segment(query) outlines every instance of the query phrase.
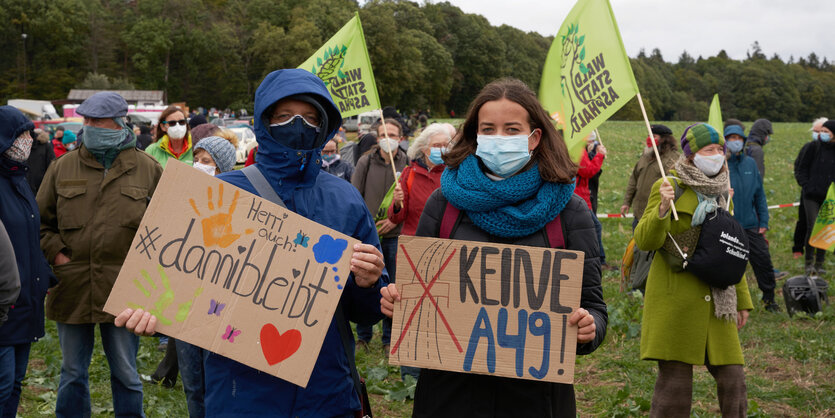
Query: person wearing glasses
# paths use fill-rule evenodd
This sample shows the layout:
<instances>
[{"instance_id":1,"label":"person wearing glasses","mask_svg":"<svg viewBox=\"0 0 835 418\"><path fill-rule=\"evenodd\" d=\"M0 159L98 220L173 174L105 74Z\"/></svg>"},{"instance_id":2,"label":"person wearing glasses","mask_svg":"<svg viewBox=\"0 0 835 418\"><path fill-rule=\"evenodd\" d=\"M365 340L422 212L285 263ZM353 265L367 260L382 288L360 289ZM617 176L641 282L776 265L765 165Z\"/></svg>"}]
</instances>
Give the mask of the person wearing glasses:
<instances>
[{"instance_id":1,"label":"person wearing glasses","mask_svg":"<svg viewBox=\"0 0 835 418\"><path fill-rule=\"evenodd\" d=\"M190 165L193 163L193 155L191 134L189 125L184 112L180 107L172 105L166 108L160 115L159 121L154 131L155 143L148 145L145 151L157 160L164 169L169 159L173 158Z\"/></svg>"}]
</instances>

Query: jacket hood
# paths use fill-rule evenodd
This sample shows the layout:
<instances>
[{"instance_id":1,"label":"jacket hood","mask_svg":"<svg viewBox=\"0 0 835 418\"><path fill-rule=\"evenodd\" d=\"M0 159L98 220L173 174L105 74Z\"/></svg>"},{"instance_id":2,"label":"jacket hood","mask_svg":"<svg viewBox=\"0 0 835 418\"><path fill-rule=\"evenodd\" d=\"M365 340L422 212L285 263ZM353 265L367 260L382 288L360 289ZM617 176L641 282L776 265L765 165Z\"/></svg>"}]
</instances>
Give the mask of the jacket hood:
<instances>
[{"instance_id":1,"label":"jacket hood","mask_svg":"<svg viewBox=\"0 0 835 418\"><path fill-rule=\"evenodd\" d=\"M267 75L256 91L255 98L255 132L259 142L259 153L261 152L260 147L266 145L260 142L269 138L270 142L276 142L269 133L269 116L264 113L272 105L280 100L294 95L305 94L314 96L327 114L328 124L325 128L327 140L334 136L342 124L341 114L331 98L326 86L318 77L308 71L299 69L287 69L275 71ZM326 141L317 147L321 149Z\"/></svg>"},{"instance_id":2,"label":"jacket hood","mask_svg":"<svg viewBox=\"0 0 835 418\"><path fill-rule=\"evenodd\" d=\"M754 122L751 128L748 136L747 141L755 142L761 145L765 145L766 140L765 140L767 136L773 134L772 124L769 120L765 119L759 119Z\"/></svg>"},{"instance_id":3,"label":"jacket hood","mask_svg":"<svg viewBox=\"0 0 835 418\"><path fill-rule=\"evenodd\" d=\"M261 166L262 171L274 186L291 187L298 185L312 184L319 173L321 165L321 151L327 141L335 135L342 123L341 116L324 83L315 75L305 70L297 69L276 70L267 75L255 92L255 121L254 126L258 144L258 151L255 158L257 164ZM296 150L281 143L272 137L269 130L269 115L265 114L272 105L282 99L299 94L305 94L316 99L325 111L328 121L324 140L320 140L315 148L308 150Z\"/></svg>"},{"instance_id":4,"label":"jacket hood","mask_svg":"<svg viewBox=\"0 0 835 418\"><path fill-rule=\"evenodd\" d=\"M5 105L0 107L0 153L4 152L10 147L20 134L25 131L34 129L34 124L19 110L11 106Z\"/></svg>"}]
</instances>

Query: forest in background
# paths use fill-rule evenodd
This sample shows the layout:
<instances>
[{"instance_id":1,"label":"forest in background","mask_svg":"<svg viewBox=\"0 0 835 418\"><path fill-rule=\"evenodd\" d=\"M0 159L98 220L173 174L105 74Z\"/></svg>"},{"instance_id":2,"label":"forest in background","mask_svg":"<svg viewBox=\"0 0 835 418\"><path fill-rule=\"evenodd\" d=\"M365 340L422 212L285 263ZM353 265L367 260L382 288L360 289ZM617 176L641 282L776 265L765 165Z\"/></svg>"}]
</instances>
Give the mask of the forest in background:
<instances>
[{"instance_id":1,"label":"forest in background","mask_svg":"<svg viewBox=\"0 0 835 418\"><path fill-rule=\"evenodd\" d=\"M64 99L71 88L165 90L168 102L185 102L191 107L252 108L253 93L265 75L275 69L297 67L359 11L382 104L408 112L428 108L437 116L445 116L451 109L461 116L480 89L494 79L507 76L519 78L537 91L544 61L553 38L507 26L492 26L483 16L466 13L448 3L422 4L406 1L372 0L361 5L351 0L0 0L0 46L4 59L0 60L0 99L25 98L51 100ZM835 65L811 52L807 57L769 57L755 41L744 60L731 60L723 50L711 57L692 57L685 51L675 60L664 59L658 48L630 59L651 120L705 120L712 95L719 92L723 115L749 121L762 117L775 121L810 121L819 116L835 116ZM612 118L632 121L642 117L635 99Z\"/></svg>"}]
</instances>

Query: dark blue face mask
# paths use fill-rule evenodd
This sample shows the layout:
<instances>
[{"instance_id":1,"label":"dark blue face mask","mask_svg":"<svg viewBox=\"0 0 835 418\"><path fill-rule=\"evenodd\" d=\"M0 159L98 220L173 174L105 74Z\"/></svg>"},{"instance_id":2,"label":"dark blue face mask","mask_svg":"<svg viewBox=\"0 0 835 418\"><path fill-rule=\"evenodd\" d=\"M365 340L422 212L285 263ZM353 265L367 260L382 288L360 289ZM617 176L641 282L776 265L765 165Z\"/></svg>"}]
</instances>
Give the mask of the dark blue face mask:
<instances>
[{"instance_id":1,"label":"dark blue face mask","mask_svg":"<svg viewBox=\"0 0 835 418\"><path fill-rule=\"evenodd\" d=\"M285 122L277 124L271 124L269 128L271 136L280 143L290 148L298 150L309 150L315 148L315 143L319 133L319 128L310 124L300 115L297 115Z\"/></svg>"}]
</instances>

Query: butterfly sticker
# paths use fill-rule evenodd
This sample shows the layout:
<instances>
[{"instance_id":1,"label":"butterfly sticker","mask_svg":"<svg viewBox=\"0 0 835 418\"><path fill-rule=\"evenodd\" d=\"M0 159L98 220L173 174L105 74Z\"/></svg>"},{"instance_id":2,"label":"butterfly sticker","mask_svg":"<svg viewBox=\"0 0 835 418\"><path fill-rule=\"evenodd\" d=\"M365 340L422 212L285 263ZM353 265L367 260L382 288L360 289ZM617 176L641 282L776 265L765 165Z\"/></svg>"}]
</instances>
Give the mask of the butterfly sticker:
<instances>
[{"instance_id":1,"label":"butterfly sticker","mask_svg":"<svg viewBox=\"0 0 835 418\"><path fill-rule=\"evenodd\" d=\"M225 308L226 304L224 303L220 303L214 299L211 299L210 303L210 307L208 311L208 315L212 315L213 314L217 316L221 316L221 311Z\"/></svg>"},{"instance_id":2,"label":"butterfly sticker","mask_svg":"<svg viewBox=\"0 0 835 418\"><path fill-rule=\"evenodd\" d=\"M309 236L308 236L304 234L300 231L297 235L296 239L293 242L294 244L299 245L306 248L308 247Z\"/></svg>"},{"instance_id":3,"label":"butterfly sticker","mask_svg":"<svg viewBox=\"0 0 835 418\"><path fill-rule=\"evenodd\" d=\"M227 325L226 331L223 336L222 339L230 341L228 342L234 343L234 338L241 334L241 330L235 328L230 325Z\"/></svg>"}]
</instances>

